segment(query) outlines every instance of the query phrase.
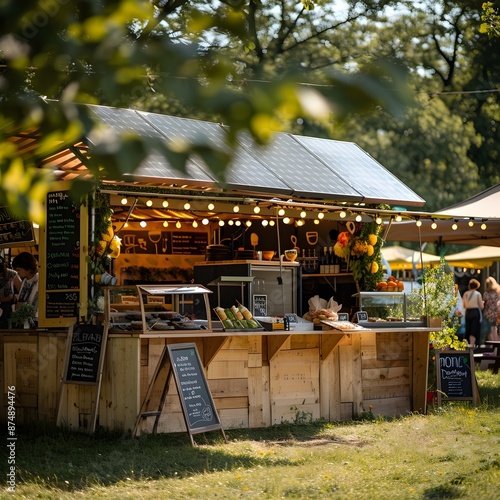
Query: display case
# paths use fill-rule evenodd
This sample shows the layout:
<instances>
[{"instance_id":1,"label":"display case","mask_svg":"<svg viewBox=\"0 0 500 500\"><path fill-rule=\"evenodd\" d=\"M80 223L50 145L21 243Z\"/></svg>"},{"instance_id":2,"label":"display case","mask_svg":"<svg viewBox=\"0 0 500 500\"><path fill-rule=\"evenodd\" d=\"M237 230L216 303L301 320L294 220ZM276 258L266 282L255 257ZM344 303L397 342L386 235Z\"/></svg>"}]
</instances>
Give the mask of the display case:
<instances>
[{"instance_id":1,"label":"display case","mask_svg":"<svg viewBox=\"0 0 500 500\"><path fill-rule=\"evenodd\" d=\"M422 301L421 296L415 293L397 292L360 292L353 295L358 301L359 310L367 312L368 318L367 322L362 321L358 322L363 326L385 326L389 327L408 326L424 326L424 322L422 314Z\"/></svg>"},{"instance_id":2,"label":"display case","mask_svg":"<svg viewBox=\"0 0 500 500\"><path fill-rule=\"evenodd\" d=\"M133 331L143 333L176 331L183 333L204 330L212 331L212 324L208 296L212 291L201 285L189 284L159 285L144 285L114 286L104 287L105 320L109 325L109 333L116 333L127 331Z\"/></svg>"}]
</instances>

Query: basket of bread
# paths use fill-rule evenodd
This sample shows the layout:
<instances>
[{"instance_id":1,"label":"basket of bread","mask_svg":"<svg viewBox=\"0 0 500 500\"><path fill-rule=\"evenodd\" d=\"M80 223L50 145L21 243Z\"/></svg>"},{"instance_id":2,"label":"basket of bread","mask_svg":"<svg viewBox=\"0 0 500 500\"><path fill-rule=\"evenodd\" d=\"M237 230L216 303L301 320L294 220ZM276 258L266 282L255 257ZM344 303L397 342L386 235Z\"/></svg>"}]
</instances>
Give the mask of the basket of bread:
<instances>
[{"instance_id":1,"label":"basket of bread","mask_svg":"<svg viewBox=\"0 0 500 500\"><path fill-rule=\"evenodd\" d=\"M238 305L234 305L229 308L217 307L213 310L221 322L225 331L255 331L264 330L263 326L253 317L251 312L244 306L238 303Z\"/></svg>"},{"instance_id":2,"label":"basket of bread","mask_svg":"<svg viewBox=\"0 0 500 500\"><path fill-rule=\"evenodd\" d=\"M338 311L340 311L342 307L331 297L328 302L317 295L308 300L309 310L303 317L305 320L310 321L316 326L320 326L323 320L329 320L336 321L338 318Z\"/></svg>"}]
</instances>

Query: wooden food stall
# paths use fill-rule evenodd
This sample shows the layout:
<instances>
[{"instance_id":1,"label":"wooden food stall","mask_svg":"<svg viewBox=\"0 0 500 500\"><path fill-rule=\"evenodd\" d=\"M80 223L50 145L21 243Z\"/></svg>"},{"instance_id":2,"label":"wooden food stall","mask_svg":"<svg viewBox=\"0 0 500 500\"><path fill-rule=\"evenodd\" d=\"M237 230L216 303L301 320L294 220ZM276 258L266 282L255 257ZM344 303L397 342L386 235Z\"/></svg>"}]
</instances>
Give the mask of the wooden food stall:
<instances>
[{"instance_id":1,"label":"wooden food stall","mask_svg":"<svg viewBox=\"0 0 500 500\"><path fill-rule=\"evenodd\" d=\"M208 384L224 428L263 426L306 419L349 420L370 410L375 414L391 416L425 410L429 328L404 316L399 323L351 325L350 329L326 323L317 325L302 319L311 297L334 298L350 316L360 307L355 281L349 269L328 268L320 264L350 220L359 225L393 217L394 212L379 203L422 206L422 200L354 144L278 133L274 144L265 150L242 139L223 186L193 159L184 174L152 157L129 181L107 179L84 207L69 203L64 188L47 198L47 224L40 232L40 308L37 328L0 331L3 387L16 386L19 423L40 420L92 431L93 422L107 429L133 430L165 345L194 342L198 349ZM108 127L119 125L139 133L163 134L168 139L180 131L188 141L207 129L218 140L226 133L220 125L132 111L92 106L93 111ZM68 337L82 317L104 328L102 343L102 371L91 385L68 381ZM89 266L99 255L92 243L102 213L110 214L109 231L102 239L106 248L118 238L121 247L107 263L107 276ZM161 432L185 431L179 398L171 383L157 430ZM225 308L246 306L260 327L226 328L214 311L219 306ZM297 249L298 259L290 262L283 257L286 249ZM300 173L305 167L318 179L314 186ZM363 185L354 187L348 176L364 176ZM295 318L286 331L280 318ZM139 431L152 430L146 417ZM62 208L54 213L49 208L60 203ZM260 256L270 250L270 261Z\"/></svg>"}]
</instances>

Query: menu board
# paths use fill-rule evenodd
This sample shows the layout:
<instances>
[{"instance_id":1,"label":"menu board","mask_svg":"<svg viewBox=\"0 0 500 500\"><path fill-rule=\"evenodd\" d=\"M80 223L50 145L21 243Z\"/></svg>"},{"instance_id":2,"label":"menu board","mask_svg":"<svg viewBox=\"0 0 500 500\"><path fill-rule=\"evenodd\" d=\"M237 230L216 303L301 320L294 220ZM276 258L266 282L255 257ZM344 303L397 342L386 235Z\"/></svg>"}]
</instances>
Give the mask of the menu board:
<instances>
[{"instance_id":1,"label":"menu board","mask_svg":"<svg viewBox=\"0 0 500 500\"><path fill-rule=\"evenodd\" d=\"M78 306L80 299L80 295L79 291L65 291L61 292L51 292L46 294L46 318L73 318L79 316Z\"/></svg>"},{"instance_id":2,"label":"menu board","mask_svg":"<svg viewBox=\"0 0 500 500\"><path fill-rule=\"evenodd\" d=\"M120 231L121 243L121 252L124 254L151 254L156 255L167 254L190 255L204 255L208 244L208 232L162 231L132 230L128 230Z\"/></svg>"},{"instance_id":3,"label":"menu board","mask_svg":"<svg viewBox=\"0 0 500 500\"><path fill-rule=\"evenodd\" d=\"M438 399L453 400L471 400L475 401L475 396L476 383L474 369L474 361L472 352L470 351L436 351L437 384L438 392Z\"/></svg>"},{"instance_id":4,"label":"menu board","mask_svg":"<svg viewBox=\"0 0 500 500\"><path fill-rule=\"evenodd\" d=\"M222 428L206 379L195 343L188 343L186 344L171 344L167 346L174 376L183 411L186 426L190 434L198 433Z\"/></svg>"},{"instance_id":5,"label":"menu board","mask_svg":"<svg viewBox=\"0 0 500 500\"><path fill-rule=\"evenodd\" d=\"M33 226L31 222L27 220L21 220L14 215L8 207L0 207L0 248L9 247L19 247L32 245L36 243L34 233Z\"/></svg>"},{"instance_id":6,"label":"menu board","mask_svg":"<svg viewBox=\"0 0 500 500\"><path fill-rule=\"evenodd\" d=\"M47 193L46 252L46 292L53 290L75 290L80 288L79 272L80 264L80 209L71 199L67 190Z\"/></svg>"},{"instance_id":7,"label":"menu board","mask_svg":"<svg viewBox=\"0 0 500 500\"><path fill-rule=\"evenodd\" d=\"M206 248L208 244L208 233L204 232L171 232L171 254L185 254L189 255L200 254L205 254Z\"/></svg>"},{"instance_id":8,"label":"menu board","mask_svg":"<svg viewBox=\"0 0 500 500\"><path fill-rule=\"evenodd\" d=\"M75 324L69 333L69 347L67 353L67 364L65 372L65 382L75 383L92 384L97 383L102 362L102 357L104 353L103 347L105 338L103 325L83 324Z\"/></svg>"}]
</instances>

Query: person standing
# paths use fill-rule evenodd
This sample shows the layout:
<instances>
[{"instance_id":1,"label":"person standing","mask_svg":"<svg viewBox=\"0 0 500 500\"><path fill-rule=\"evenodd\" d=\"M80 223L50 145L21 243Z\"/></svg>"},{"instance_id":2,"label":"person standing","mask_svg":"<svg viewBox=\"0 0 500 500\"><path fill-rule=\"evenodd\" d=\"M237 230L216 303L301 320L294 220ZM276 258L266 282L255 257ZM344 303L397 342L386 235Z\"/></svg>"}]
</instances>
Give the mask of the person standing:
<instances>
[{"instance_id":1,"label":"person standing","mask_svg":"<svg viewBox=\"0 0 500 500\"><path fill-rule=\"evenodd\" d=\"M15 300L15 296L20 290L22 282L17 272L9 268L3 258L0 257L0 328L8 328L9 324L9 319L12 312L12 308Z\"/></svg>"},{"instance_id":2,"label":"person standing","mask_svg":"<svg viewBox=\"0 0 500 500\"><path fill-rule=\"evenodd\" d=\"M470 347L476 347L476 341L480 339L482 316L482 311L484 307L482 296L478 289L479 289L480 285L479 281L473 278L469 281L468 290L464 293L462 298L465 311L465 336L468 341Z\"/></svg>"},{"instance_id":3,"label":"person standing","mask_svg":"<svg viewBox=\"0 0 500 500\"><path fill-rule=\"evenodd\" d=\"M35 257L28 252L22 252L13 258L12 265L13 269L17 272L19 276L23 281L17 299L16 309L22 304L27 303L33 306L35 310L35 318L38 318L38 284L39 278L38 267L38 263Z\"/></svg>"},{"instance_id":4,"label":"person standing","mask_svg":"<svg viewBox=\"0 0 500 500\"><path fill-rule=\"evenodd\" d=\"M483 295L484 305L484 318L487 320L489 328L487 340L500 340L500 336L498 332L497 322L499 313L500 290L500 286L493 277L488 277L485 282L485 291Z\"/></svg>"}]
</instances>

